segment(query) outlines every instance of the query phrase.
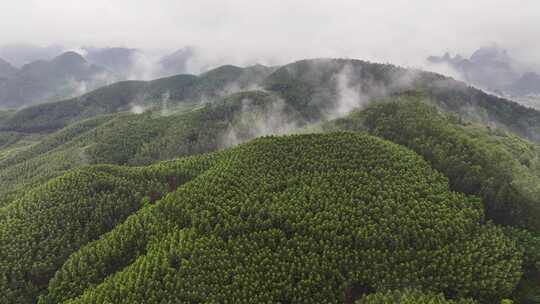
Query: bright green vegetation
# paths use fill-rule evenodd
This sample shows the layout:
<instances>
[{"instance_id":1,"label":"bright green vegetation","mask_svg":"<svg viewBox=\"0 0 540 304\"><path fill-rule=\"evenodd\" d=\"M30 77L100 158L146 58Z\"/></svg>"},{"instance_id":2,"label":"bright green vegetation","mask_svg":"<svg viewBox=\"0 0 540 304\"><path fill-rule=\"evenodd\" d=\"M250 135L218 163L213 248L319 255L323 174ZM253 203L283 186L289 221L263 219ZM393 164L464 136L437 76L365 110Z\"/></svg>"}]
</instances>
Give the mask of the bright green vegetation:
<instances>
[{"instance_id":1,"label":"bright green vegetation","mask_svg":"<svg viewBox=\"0 0 540 304\"><path fill-rule=\"evenodd\" d=\"M71 169L87 164L104 163L137 165L151 163L156 161L211 151L258 136L276 132L276 128L265 131L266 124L275 116L286 116L273 125L292 125L280 132L286 132L326 119L340 97L336 85L339 75L347 74L348 83L367 97L375 98L389 92L406 92L411 89L422 89L429 97L429 102L466 119L480 122L493 121L499 126L535 140L540 123L536 123L538 112L527 109L509 101L501 100L438 75L356 60L304 60L276 69L257 66L245 68L223 66L200 76L180 75L148 82L122 82L94 91L75 99L29 107L17 112L5 112L0 120L0 177L5 183L0 191L0 205L5 205L26 188L49 179ZM86 134L67 133L62 128L81 128L72 126L89 117L96 117L100 123L103 115L111 118L109 123L84 129ZM149 110L147 114L136 116L117 113L130 110L135 104ZM44 151L42 146L48 146L49 136L66 138L60 146ZM243 90L258 85L267 89L266 93L243 92L238 95L227 95L236 90ZM277 112L266 104L275 104L278 96L282 99L283 106ZM239 106L245 98L253 101L257 108ZM265 122L260 131L255 127L262 115ZM240 114L248 111L260 113L247 118ZM31 149L31 158L25 149L36 145L40 147ZM53 132L59 132L74 136L57 135ZM232 137L226 133L235 130ZM202 100L211 102L198 104Z\"/></svg>"},{"instance_id":2,"label":"bright green vegetation","mask_svg":"<svg viewBox=\"0 0 540 304\"><path fill-rule=\"evenodd\" d=\"M402 291L400 290L387 291L383 292L366 295L354 303L359 304L393 304L397 303L408 304L435 304L433 303L442 304L475 304L475 301L466 299L454 300L446 300L443 294L424 293L420 291L407 289Z\"/></svg>"},{"instance_id":3,"label":"bright green vegetation","mask_svg":"<svg viewBox=\"0 0 540 304\"><path fill-rule=\"evenodd\" d=\"M524 230L511 227L505 227L505 234L515 240L520 250L524 252L523 267L524 274L520 283L514 292L513 298L517 303L532 304L540 302L540 288L539 283L540 271L540 235Z\"/></svg>"},{"instance_id":4,"label":"bright green vegetation","mask_svg":"<svg viewBox=\"0 0 540 304\"><path fill-rule=\"evenodd\" d=\"M141 168L118 167L101 165L73 171L32 190L5 208L0 218L0 243L2 250L0 254L0 284L1 294L0 299L2 303L31 303L41 289L45 288L49 280L70 254L76 251L83 245L97 238L123 221L128 216L145 205L152 204L167 193L173 191L179 186L188 181L205 169L206 161L201 158L196 162L186 159L173 163Z\"/></svg>"},{"instance_id":5,"label":"bright green vegetation","mask_svg":"<svg viewBox=\"0 0 540 304\"><path fill-rule=\"evenodd\" d=\"M447 180L411 151L374 137L344 133L263 138L217 154L208 169L151 206L144 208L98 240L85 246L66 261L49 284L48 293L40 303L66 303L222 302L229 298L239 302L337 303L366 292L391 288L413 287L441 292L454 297L473 297L484 300L499 299L511 293L521 276L521 255L514 243L492 224L484 224L482 208L477 199L448 191Z\"/></svg>"},{"instance_id":6,"label":"bright green vegetation","mask_svg":"<svg viewBox=\"0 0 540 304\"><path fill-rule=\"evenodd\" d=\"M0 191L0 207L12 201L15 197L36 185L64 173L68 170L88 164L89 160L85 153L86 146L93 141L93 133L95 128L109 121L113 117L103 116L75 123L66 128L48 136L40 136L23 143L27 137L33 136L21 135L17 143L20 147L12 145L5 150L3 155L0 159L0 180L2 180L2 187Z\"/></svg>"},{"instance_id":7,"label":"bright green vegetation","mask_svg":"<svg viewBox=\"0 0 540 304\"><path fill-rule=\"evenodd\" d=\"M507 298L522 304L537 303L540 295L540 147L533 141L539 141L540 112L533 111L435 74L354 60L304 60L278 68L224 66L199 76L180 75L148 82L122 82L91 92L79 98L0 113L0 303L136 303L237 303L396 303L498 303ZM381 100L336 120L342 96L343 82L361 98ZM314 132L325 134L267 137L229 148L262 135Z\"/></svg>"},{"instance_id":8,"label":"bright green vegetation","mask_svg":"<svg viewBox=\"0 0 540 304\"><path fill-rule=\"evenodd\" d=\"M189 108L185 111L180 111L176 114L163 116L150 112L140 115L135 115L123 120L117 120L106 128L98 129L95 144L88 151L89 156L97 163L108 163L138 165L148 164L160 160L170 159L182 156L198 154L216 150L229 145L226 141L227 132L233 127L237 130L239 139L246 140L254 137L258 134L252 133L253 126L247 120L252 116L261 119L265 115L275 114L268 110L276 101L275 97L268 93L260 91L247 91L240 93L233 94L213 102L194 108Z\"/></svg>"},{"instance_id":9,"label":"bright green vegetation","mask_svg":"<svg viewBox=\"0 0 540 304\"><path fill-rule=\"evenodd\" d=\"M163 115L160 110L146 112L142 114L132 114L122 113L98 116L78 122L49 135L45 135L21 151L9 151L5 157L0 159L0 177L3 186L0 190L0 206L8 204L18 195L30 187L46 181L71 169L91 164L145 165L160 160L170 159L213 151L231 144L227 138L231 129L235 128L236 143L261 135L252 128L250 122L254 119L260 119L275 114L270 108L275 104L276 98L270 94L259 91L249 91L230 95L215 102L201 105L185 105L175 108L174 112Z\"/></svg>"},{"instance_id":10,"label":"bright green vegetation","mask_svg":"<svg viewBox=\"0 0 540 304\"><path fill-rule=\"evenodd\" d=\"M371 107L361 112L335 122L335 128L350 130L364 130L374 135L379 136L410 148L428 160L434 168L445 174L449 179L453 190L482 197L489 218L500 224L519 226L540 232L540 176L538 170L539 156L537 147L506 132L469 124L464 124L454 117L446 117L435 108L424 103L421 94L401 97Z\"/></svg>"},{"instance_id":11,"label":"bright green vegetation","mask_svg":"<svg viewBox=\"0 0 540 304\"><path fill-rule=\"evenodd\" d=\"M94 91L75 99L38 105L15 112L1 112L0 121L0 179L2 183L0 190L0 208L8 204L21 193L34 186L75 168L90 164L147 164L160 160L212 151L228 145L223 141L224 133L245 108L245 100L253 100L254 108L263 107L265 102L271 99L269 95L259 92L245 92L220 99L220 95L251 86L273 70L262 66L255 66L242 69L234 66L224 66L197 77L192 75L180 75L148 82L131 81L118 83ZM121 113L131 109L136 103L150 110L140 115ZM218 99L212 103L199 103L203 99ZM244 139L254 138L248 133Z\"/></svg>"},{"instance_id":12,"label":"bright green vegetation","mask_svg":"<svg viewBox=\"0 0 540 304\"><path fill-rule=\"evenodd\" d=\"M516 293L520 303L537 303L533 300L524 300L531 297L540 300L540 288L537 283L540 267L540 199L539 150L538 146L502 130L463 122L452 115L445 114L430 105L424 94L409 94L395 97L370 107L364 111L354 113L345 118L339 119L323 126L327 129L357 130L379 136L408 147L424 157L433 167L446 175L449 179L452 190L482 197L487 217L499 224L526 228L535 233L508 227L508 235L515 239L525 253L524 280Z\"/></svg>"}]
</instances>

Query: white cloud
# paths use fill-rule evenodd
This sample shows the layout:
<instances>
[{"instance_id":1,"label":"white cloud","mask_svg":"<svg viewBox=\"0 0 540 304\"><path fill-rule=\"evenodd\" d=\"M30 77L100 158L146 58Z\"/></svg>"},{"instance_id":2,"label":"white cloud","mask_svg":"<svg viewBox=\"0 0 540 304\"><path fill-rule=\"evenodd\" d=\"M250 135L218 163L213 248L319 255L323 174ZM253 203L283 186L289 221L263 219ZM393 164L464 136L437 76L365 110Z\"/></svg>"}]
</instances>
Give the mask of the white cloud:
<instances>
[{"instance_id":1,"label":"white cloud","mask_svg":"<svg viewBox=\"0 0 540 304\"><path fill-rule=\"evenodd\" d=\"M353 57L412 66L419 65L427 55L440 53L446 50L468 54L478 47L493 42L515 51L525 58L540 61L540 0L467 0L444 1L422 0L328 0L324 1L306 0L202 0L192 1L158 0L28 0L10 1L4 0L0 17L0 44L23 42L42 44L65 44L71 46L90 45L101 46L120 45L143 48L173 49L187 45L196 45L206 50L209 59L244 64L255 62L270 63L281 63L301 58L316 57Z\"/></svg>"}]
</instances>

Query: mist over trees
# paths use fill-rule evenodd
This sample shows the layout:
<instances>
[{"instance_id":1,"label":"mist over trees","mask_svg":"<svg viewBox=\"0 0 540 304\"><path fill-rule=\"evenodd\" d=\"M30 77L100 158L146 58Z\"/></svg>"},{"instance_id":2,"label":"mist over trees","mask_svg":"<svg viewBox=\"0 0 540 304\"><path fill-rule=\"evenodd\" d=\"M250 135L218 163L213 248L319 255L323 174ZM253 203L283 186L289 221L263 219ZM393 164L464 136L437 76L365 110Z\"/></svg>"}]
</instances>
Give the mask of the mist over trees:
<instances>
[{"instance_id":1,"label":"mist over trees","mask_svg":"<svg viewBox=\"0 0 540 304\"><path fill-rule=\"evenodd\" d=\"M307 303L384 304L404 303L483 304L540 304L540 55L540 1L530 0L463 1L398 0L266 1L80 0L22 1L5 2L0 11L0 303L40 304Z\"/></svg>"}]
</instances>

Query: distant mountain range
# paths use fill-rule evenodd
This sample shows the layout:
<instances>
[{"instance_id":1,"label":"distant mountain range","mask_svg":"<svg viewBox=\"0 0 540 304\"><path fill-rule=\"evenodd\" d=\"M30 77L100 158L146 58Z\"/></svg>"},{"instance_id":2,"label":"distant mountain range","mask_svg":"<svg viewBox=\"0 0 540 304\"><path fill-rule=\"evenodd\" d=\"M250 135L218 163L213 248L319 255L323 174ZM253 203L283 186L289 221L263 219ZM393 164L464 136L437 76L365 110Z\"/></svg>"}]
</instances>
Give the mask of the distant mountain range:
<instances>
[{"instance_id":1,"label":"distant mountain range","mask_svg":"<svg viewBox=\"0 0 540 304\"><path fill-rule=\"evenodd\" d=\"M65 47L56 45L43 47L29 44L14 44L12 45L8 45L0 46L0 57L9 62L16 67L21 67L26 64L39 60L49 60L59 55L65 51Z\"/></svg>"},{"instance_id":2,"label":"distant mountain range","mask_svg":"<svg viewBox=\"0 0 540 304\"><path fill-rule=\"evenodd\" d=\"M195 56L195 52L194 48L190 47L186 47L181 49L180 49L173 53L165 56L159 61L159 65L161 69L163 74L162 76L171 76L177 74L180 70L184 73L188 72L189 70L188 64L190 59Z\"/></svg>"},{"instance_id":3,"label":"distant mountain range","mask_svg":"<svg viewBox=\"0 0 540 304\"><path fill-rule=\"evenodd\" d=\"M18 108L30 105L72 97L114 82L124 80L142 80L188 73L188 61L195 55L194 48L183 48L165 56L155 56L138 49L117 47L105 48L86 47L79 50L63 52L57 47L9 46L11 47L0 47L0 108Z\"/></svg>"},{"instance_id":4,"label":"distant mountain range","mask_svg":"<svg viewBox=\"0 0 540 304\"><path fill-rule=\"evenodd\" d=\"M106 84L117 79L112 78L108 70L100 66L94 65L88 62L80 55L74 52L66 52L50 60L40 60L24 65L18 70L5 61L0 61L0 76L3 80L0 84L0 105L4 107L18 107L30 104L52 100L56 100L64 97L77 95Z\"/></svg>"},{"instance_id":5,"label":"distant mountain range","mask_svg":"<svg viewBox=\"0 0 540 304\"><path fill-rule=\"evenodd\" d=\"M122 75L127 75L132 68L135 56L137 56L140 51L136 49L128 48L115 47L107 48L97 48L90 47L86 48L83 48L83 52L86 60L87 60L93 64L99 65L105 67L110 70Z\"/></svg>"},{"instance_id":6,"label":"distant mountain range","mask_svg":"<svg viewBox=\"0 0 540 304\"><path fill-rule=\"evenodd\" d=\"M513 97L518 99L528 97L532 95L540 95L540 75L536 72L523 69L515 59L504 49L495 46L481 48L476 51L468 58L458 55L452 56L448 53L442 56L432 56L427 59L430 63L437 64L446 64L458 72L462 79L474 85L479 87L507 97Z\"/></svg>"},{"instance_id":7,"label":"distant mountain range","mask_svg":"<svg viewBox=\"0 0 540 304\"><path fill-rule=\"evenodd\" d=\"M8 62L0 58L0 82L4 81L14 76L17 71L18 70L14 67Z\"/></svg>"},{"instance_id":8,"label":"distant mountain range","mask_svg":"<svg viewBox=\"0 0 540 304\"><path fill-rule=\"evenodd\" d=\"M64 51L61 46L40 47L25 45L0 47L0 108L19 108L31 105L73 97L114 82L126 80L147 80L209 70L213 64L201 61L199 51L192 47L184 47L168 54L160 53L156 54L135 48L115 47L100 48L92 47L85 47L71 51ZM477 50L469 58L459 55L452 56L448 53L442 56L432 56L427 59L431 64L449 66L458 73L460 78L475 86L535 108L540 108L540 75L534 71L525 69L504 49L497 47L485 47Z\"/></svg>"}]
</instances>

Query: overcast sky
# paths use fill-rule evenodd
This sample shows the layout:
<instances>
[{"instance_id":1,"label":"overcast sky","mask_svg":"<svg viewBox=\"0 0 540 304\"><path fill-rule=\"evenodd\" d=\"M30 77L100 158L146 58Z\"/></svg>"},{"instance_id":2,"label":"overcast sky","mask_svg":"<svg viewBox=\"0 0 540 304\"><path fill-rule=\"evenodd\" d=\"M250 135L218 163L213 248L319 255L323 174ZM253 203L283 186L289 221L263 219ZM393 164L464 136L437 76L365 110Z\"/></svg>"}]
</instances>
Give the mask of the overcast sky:
<instances>
[{"instance_id":1,"label":"overcast sky","mask_svg":"<svg viewBox=\"0 0 540 304\"><path fill-rule=\"evenodd\" d=\"M0 21L0 45L19 43L30 43L42 45L61 44L73 47L81 45L106 46L123 46L159 49L174 49L188 45L196 45L217 57L222 57L239 64L245 61L259 61L263 63L279 63L306 57L350 57L415 66L428 55L441 53L445 51L458 52L468 55L478 47L495 43L510 50L528 60L540 62L540 0L329 0L325 1L303 0L130 0L1 0Z\"/></svg>"}]
</instances>

